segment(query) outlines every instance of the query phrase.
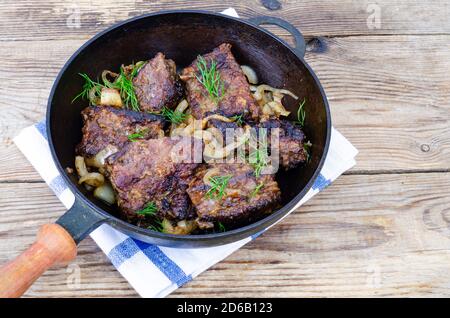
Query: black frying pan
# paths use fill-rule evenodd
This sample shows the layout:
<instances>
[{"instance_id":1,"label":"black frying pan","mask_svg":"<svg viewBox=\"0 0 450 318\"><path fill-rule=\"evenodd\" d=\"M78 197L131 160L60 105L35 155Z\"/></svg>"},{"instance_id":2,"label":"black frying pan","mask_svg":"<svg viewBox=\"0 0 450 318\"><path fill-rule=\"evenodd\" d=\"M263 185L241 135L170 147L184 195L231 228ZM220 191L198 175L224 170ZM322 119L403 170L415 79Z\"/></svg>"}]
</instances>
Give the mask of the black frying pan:
<instances>
[{"instance_id":1,"label":"black frying pan","mask_svg":"<svg viewBox=\"0 0 450 318\"><path fill-rule=\"evenodd\" d=\"M319 80L304 60L305 42L301 33L289 23L281 19L272 17L258 17L247 20L234 18L209 12L184 10L161 12L139 16L117 24L98 34L77 50L64 66L55 81L48 100L47 117L47 129L51 151L59 171L75 195L75 205L56 221L63 236L69 237L64 228L76 244L85 238L92 230L105 223L136 239L163 246L180 247L207 247L233 242L257 233L278 221L293 209L311 187L321 169L327 153L330 138L331 126L330 112L325 94ZM95 78L105 69L118 69L121 64L129 64L135 61L151 59L157 52L162 52L180 67L188 66L196 56L208 52L225 41L232 44L232 51L240 64L250 65L256 71L261 82L275 87L286 88L307 101L305 108L307 116L304 129L307 138L312 142L311 159L307 165L280 174L279 183L283 196L283 207L266 217L252 224L226 232L213 234L180 236L161 233L134 226L118 218L117 210L96 199L82 187L78 185L75 176L66 173L65 168L74 166L75 147L81 139L81 110L88 105L81 100L71 105L71 101L81 89L82 79L76 74L83 72ZM285 29L295 38L295 48L259 26L263 24L273 24ZM292 101L286 107L292 114L293 121L298 105ZM2 275L0 271L0 290L2 285Z\"/></svg>"}]
</instances>

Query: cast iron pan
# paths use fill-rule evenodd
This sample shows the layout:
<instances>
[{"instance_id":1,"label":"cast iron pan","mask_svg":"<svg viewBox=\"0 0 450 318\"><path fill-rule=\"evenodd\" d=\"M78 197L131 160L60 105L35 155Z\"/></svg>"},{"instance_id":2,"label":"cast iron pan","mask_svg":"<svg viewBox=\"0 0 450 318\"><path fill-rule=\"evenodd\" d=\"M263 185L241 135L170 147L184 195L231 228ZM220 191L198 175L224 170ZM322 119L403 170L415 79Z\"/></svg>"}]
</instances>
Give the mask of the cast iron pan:
<instances>
[{"instance_id":1,"label":"cast iron pan","mask_svg":"<svg viewBox=\"0 0 450 318\"><path fill-rule=\"evenodd\" d=\"M117 24L98 34L82 46L66 63L56 79L49 97L47 112L47 129L51 151L59 171L75 195L75 204L53 224L43 226L35 244L17 259L3 267L0 272L0 295L17 296L24 292L38 276L54 263L71 261L75 256L77 244L96 228L105 223L138 240L163 246L178 247L208 247L230 243L260 232L279 220L293 209L311 187L321 169L327 153L330 138L331 126L330 112L325 94L315 74L304 60L305 42L301 33L287 21L273 17L258 17L247 20L234 18L210 12L185 10L161 12L139 16ZM283 207L261 220L249 225L223 233L185 236L165 234L137 227L127 223L117 217L117 210L102 203L77 184L75 177L66 173L65 168L74 166L75 147L81 139L81 110L88 105L83 101L71 102L83 85L78 73L83 72L96 79L104 69L118 69L121 65L152 58L157 52L162 52L180 67L188 66L196 56L208 52L225 41L232 44L232 51L240 64L250 65L257 72L260 82L289 89L302 98L306 96L307 102L305 108L307 118L304 129L307 138L312 142L311 159L307 165L281 174L278 180L283 194ZM296 41L294 48L259 26L265 24L276 25L289 31ZM291 111L293 121L298 105L293 100L289 100L286 108Z\"/></svg>"}]
</instances>

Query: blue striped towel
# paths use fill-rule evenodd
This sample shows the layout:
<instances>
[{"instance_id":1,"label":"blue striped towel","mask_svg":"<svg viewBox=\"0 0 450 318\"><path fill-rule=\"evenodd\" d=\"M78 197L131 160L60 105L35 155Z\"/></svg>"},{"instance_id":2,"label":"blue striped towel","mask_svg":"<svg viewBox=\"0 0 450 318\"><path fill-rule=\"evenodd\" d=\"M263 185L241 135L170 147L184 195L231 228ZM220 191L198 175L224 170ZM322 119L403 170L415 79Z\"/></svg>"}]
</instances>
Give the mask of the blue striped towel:
<instances>
[{"instance_id":1,"label":"blue striped towel","mask_svg":"<svg viewBox=\"0 0 450 318\"><path fill-rule=\"evenodd\" d=\"M111 261L116 268L142 297L164 297L212 266L225 258L238 249L258 236L250 237L237 242L217 247L193 249L182 249L162 247L135 240L105 224L96 229L90 235ZM74 202L74 195L68 188L53 162L48 143L44 120L21 131L14 141L18 147L65 206L70 209ZM348 140L333 128L329 152L321 172L312 188L296 206L297 208L327 186L339 176L354 165L357 151ZM227 14L236 15L234 10L227 9Z\"/></svg>"}]
</instances>

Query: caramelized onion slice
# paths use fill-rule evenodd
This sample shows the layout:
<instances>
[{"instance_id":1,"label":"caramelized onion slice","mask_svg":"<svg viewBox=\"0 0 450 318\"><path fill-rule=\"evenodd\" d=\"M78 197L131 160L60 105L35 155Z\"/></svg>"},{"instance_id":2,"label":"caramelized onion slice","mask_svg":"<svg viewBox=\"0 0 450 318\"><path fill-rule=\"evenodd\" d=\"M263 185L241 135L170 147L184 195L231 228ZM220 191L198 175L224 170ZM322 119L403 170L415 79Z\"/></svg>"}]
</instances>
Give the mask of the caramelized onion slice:
<instances>
[{"instance_id":1,"label":"caramelized onion slice","mask_svg":"<svg viewBox=\"0 0 450 318\"><path fill-rule=\"evenodd\" d=\"M298 99L298 96L294 94L290 91L285 89L280 89L274 88L268 85L264 84L263 84L256 87L256 92L255 90L254 96L256 100L260 100L263 99L263 95L265 91L270 91L274 93L278 93L291 96L292 97L295 99Z\"/></svg>"},{"instance_id":2,"label":"caramelized onion slice","mask_svg":"<svg viewBox=\"0 0 450 318\"><path fill-rule=\"evenodd\" d=\"M193 220L186 220L178 221L176 225L172 225L171 221L165 218L162 222L162 228L163 228L162 232L170 234L182 235L186 235L191 233L191 232L197 228L197 223Z\"/></svg>"},{"instance_id":3,"label":"caramelized onion slice","mask_svg":"<svg viewBox=\"0 0 450 318\"><path fill-rule=\"evenodd\" d=\"M80 178L78 182L80 184L84 183L94 187L98 187L104 184L105 180L104 176L101 174L97 172L92 172L90 173L89 173Z\"/></svg>"},{"instance_id":4,"label":"caramelized onion slice","mask_svg":"<svg viewBox=\"0 0 450 318\"><path fill-rule=\"evenodd\" d=\"M258 82L258 78L256 72L249 66L245 65L241 65L241 68L249 83L252 84L257 84Z\"/></svg>"},{"instance_id":5,"label":"caramelized onion slice","mask_svg":"<svg viewBox=\"0 0 450 318\"><path fill-rule=\"evenodd\" d=\"M94 157L90 158L86 158L85 161L86 165L92 167L100 168L104 167L105 161L109 156L117 152L118 148L112 145L109 145L97 153Z\"/></svg>"},{"instance_id":6,"label":"caramelized onion slice","mask_svg":"<svg viewBox=\"0 0 450 318\"><path fill-rule=\"evenodd\" d=\"M80 156L76 156L75 159L75 166L77 173L79 177L82 177L88 174L89 173L86 166L84 157Z\"/></svg>"},{"instance_id":7,"label":"caramelized onion slice","mask_svg":"<svg viewBox=\"0 0 450 318\"><path fill-rule=\"evenodd\" d=\"M112 186L108 183L104 183L104 184L96 188L94 192L94 196L99 199L107 203L108 204L113 205L116 201L115 193L114 192Z\"/></svg>"}]
</instances>

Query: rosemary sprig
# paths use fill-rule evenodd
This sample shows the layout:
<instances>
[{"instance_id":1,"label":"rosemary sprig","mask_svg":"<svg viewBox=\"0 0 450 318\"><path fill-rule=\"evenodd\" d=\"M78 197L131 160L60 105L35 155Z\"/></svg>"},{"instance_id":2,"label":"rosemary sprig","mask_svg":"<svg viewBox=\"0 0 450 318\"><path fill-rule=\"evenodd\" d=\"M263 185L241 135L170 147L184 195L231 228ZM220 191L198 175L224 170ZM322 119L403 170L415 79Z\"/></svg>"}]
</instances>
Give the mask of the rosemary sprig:
<instances>
[{"instance_id":1,"label":"rosemary sprig","mask_svg":"<svg viewBox=\"0 0 450 318\"><path fill-rule=\"evenodd\" d=\"M136 212L136 214L146 216L154 216L157 212L157 208L156 204L152 201L148 203L147 203L145 207L142 209Z\"/></svg>"},{"instance_id":2,"label":"rosemary sprig","mask_svg":"<svg viewBox=\"0 0 450 318\"><path fill-rule=\"evenodd\" d=\"M220 74L217 69L217 65L216 61L212 60L211 59L209 67L207 61L203 57L199 55L197 59L197 67L200 73L200 75L197 74L195 75L198 81L204 86L208 93L211 98L217 103L223 94L224 84L221 78Z\"/></svg>"},{"instance_id":3,"label":"rosemary sprig","mask_svg":"<svg viewBox=\"0 0 450 318\"><path fill-rule=\"evenodd\" d=\"M297 121L294 122L301 127L304 127L304 125L306 117L306 113L303 107L305 107L304 106L306 102L306 98L304 98L302 102L301 102L297 111Z\"/></svg>"},{"instance_id":4,"label":"rosemary sprig","mask_svg":"<svg viewBox=\"0 0 450 318\"><path fill-rule=\"evenodd\" d=\"M264 186L264 185L261 181L255 188L252 192L250 196L251 198L255 197L258 193Z\"/></svg>"},{"instance_id":5,"label":"rosemary sprig","mask_svg":"<svg viewBox=\"0 0 450 318\"><path fill-rule=\"evenodd\" d=\"M90 95L92 91L93 92L95 96L99 98L101 93L101 89L105 86L97 82L96 82L90 79L88 75L84 73L79 73L79 75L86 81L83 85L82 91L72 100L72 103L79 98L81 98L85 100L90 100L91 104L93 103L90 99Z\"/></svg>"},{"instance_id":6,"label":"rosemary sprig","mask_svg":"<svg viewBox=\"0 0 450 318\"><path fill-rule=\"evenodd\" d=\"M132 142L134 142L138 140L139 139L143 139L147 133L148 132L148 128L144 128L144 129L139 130L132 134L127 135L128 140Z\"/></svg>"},{"instance_id":7,"label":"rosemary sprig","mask_svg":"<svg viewBox=\"0 0 450 318\"><path fill-rule=\"evenodd\" d=\"M227 186L229 181L232 177L232 175L227 175L223 176L213 176L209 178L209 180L211 184L211 188L207 191L206 196L207 196L211 199L216 199L221 200L225 193L225 190Z\"/></svg>"},{"instance_id":8,"label":"rosemary sprig","mask_svg":"<svg viewBox=\"0 0 450 318\"><path fill-rule=\"evenodd\" d=\"M218 222L218 227L220 232L224 232L226 231L226 227L220 222Z\"/></svg>"},{"instance_id":9,"label":"rosemary sprig","mask_svg":"<svg viewBox=\"0 0 450 318\"><path fill-rule=\"evenodd\" d=\"M174 111L164 106L161 113L166 119L176 125L181 123L182 122L186 119L186 114L179 111Z\"/></svg>"}]
</instances>

